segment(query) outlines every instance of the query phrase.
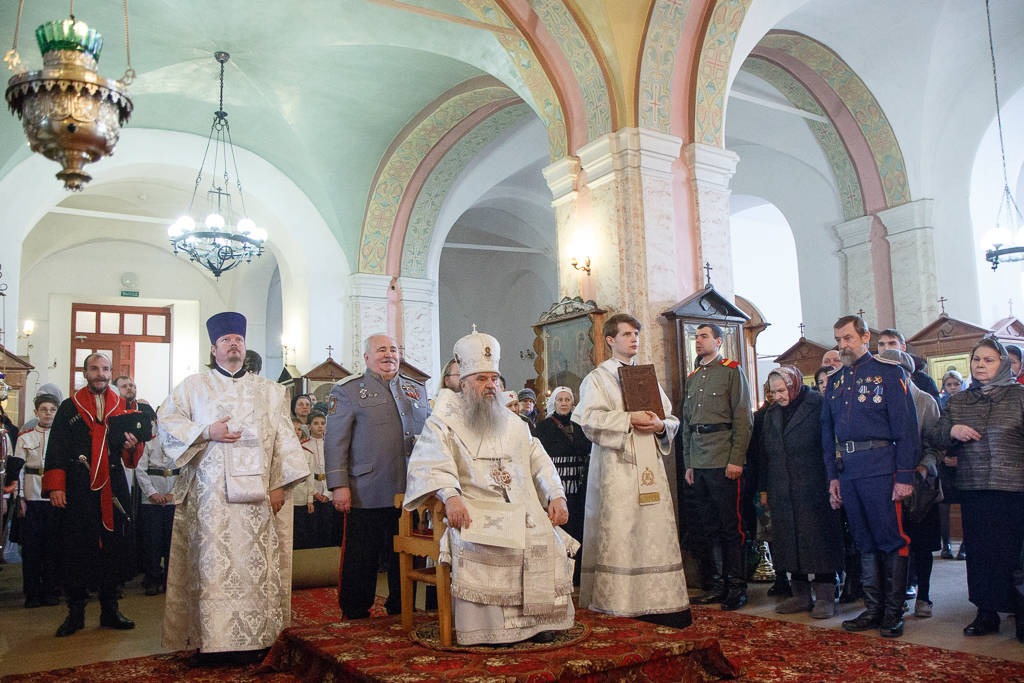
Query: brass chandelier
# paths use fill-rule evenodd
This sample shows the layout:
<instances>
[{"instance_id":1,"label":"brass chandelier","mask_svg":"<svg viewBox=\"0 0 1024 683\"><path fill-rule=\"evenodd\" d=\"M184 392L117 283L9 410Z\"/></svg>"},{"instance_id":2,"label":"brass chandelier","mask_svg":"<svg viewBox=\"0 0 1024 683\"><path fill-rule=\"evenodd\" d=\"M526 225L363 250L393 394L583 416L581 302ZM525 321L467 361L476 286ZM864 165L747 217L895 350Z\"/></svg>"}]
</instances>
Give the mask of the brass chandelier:
<instances>
[{"instance_id":1,"label":"brass chandelier","mask_svg":"<svg viewBox=\"0 0 1024 683\"><path fill-rule=\"evenodd\" d=\"M244 262L250 262L253 256L260 257L268 236L266 230L258 226L247 215L226 112L224 108L224 66L230 57L227 52L217 51L214 56L220 64L220 107L215 113L206 150L196 180L189 210L191 214L211 146L213 151L213 163L203 222L205 230L187 213L168 228L168 235L176 253L182 252L188 255L192 261L211 271L216 278ZM243 217L234 222L229 185L229 154L241 205ZM223 164L222 177L218 178L218 163ZM217 185L221 178L224 184Z\"/></svg>"},{"instance_id":2,"label":"brass chandelier","mask_svg":"<svg viewBox=\"0 0 1024 683\"><path fill-rule=\"evenodd\" d=\"M20 118L31 149L64 167L56 175L70 191L80 191L92 179L83 166L112 154L118 141L120 129L129 119L134 108L127 89L136 76L130 61L127 0L124 4L127 68L123 77L116 81L101 77L97 72L97 64L103 43L102 35L74 17L74 4L72 0L70 19L45 23L36 29L35 35L44 60L44 68L38 71L28 71L21 61L17 51L18 32L24 0L20 1L12 49L3 58L15 75L10 78L5 97L11 112Z\"/></svg>"}]
</instances>

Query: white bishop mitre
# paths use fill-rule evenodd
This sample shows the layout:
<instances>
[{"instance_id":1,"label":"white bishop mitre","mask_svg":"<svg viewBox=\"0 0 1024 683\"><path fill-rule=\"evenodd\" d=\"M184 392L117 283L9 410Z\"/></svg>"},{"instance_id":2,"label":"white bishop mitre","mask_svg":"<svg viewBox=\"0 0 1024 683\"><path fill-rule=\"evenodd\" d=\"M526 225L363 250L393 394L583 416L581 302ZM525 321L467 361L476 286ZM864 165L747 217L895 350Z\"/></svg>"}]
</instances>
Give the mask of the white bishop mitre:
<instances>
[{"instance_id":1,"label":"white bishop mitre","mask_svg":"<svg viewBox=\"0 0 1024 683\"><path fill-rule=\"evenodd\" d=\"M459 366L460 376L464 378L476 373L487 372L499 373L500 344L493 336L477 332L475 323L472 333L458 340L454 347L454 357Z\"/></svg>"}]
</instances>

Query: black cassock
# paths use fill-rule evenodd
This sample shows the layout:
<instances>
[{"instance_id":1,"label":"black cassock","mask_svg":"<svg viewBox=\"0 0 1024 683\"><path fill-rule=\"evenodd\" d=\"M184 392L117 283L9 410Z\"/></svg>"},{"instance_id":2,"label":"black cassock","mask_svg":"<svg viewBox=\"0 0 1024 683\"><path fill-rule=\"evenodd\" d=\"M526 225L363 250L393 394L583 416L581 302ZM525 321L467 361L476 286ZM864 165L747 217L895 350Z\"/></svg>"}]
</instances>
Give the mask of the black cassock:
<instances>
[{"instance_id":1,"label":"black cassock","mask_svg":"<svg viewBox=\"0 0 1024 683\"><path fill-rule=\"evenodd\" d=\"M569 514L569 521L562 527L564 531L582 543L584 527L587 479L592 443L584 434L580 426L571 422L568 415L564 419L564 425L554 414L537 423L536 436L550 457L559 475L566 493L566 502ZM574 573L574 584L579 585L581 563L577 557ZM571 428L571 436L567 433Z\"/></svg>"}]
</instances>

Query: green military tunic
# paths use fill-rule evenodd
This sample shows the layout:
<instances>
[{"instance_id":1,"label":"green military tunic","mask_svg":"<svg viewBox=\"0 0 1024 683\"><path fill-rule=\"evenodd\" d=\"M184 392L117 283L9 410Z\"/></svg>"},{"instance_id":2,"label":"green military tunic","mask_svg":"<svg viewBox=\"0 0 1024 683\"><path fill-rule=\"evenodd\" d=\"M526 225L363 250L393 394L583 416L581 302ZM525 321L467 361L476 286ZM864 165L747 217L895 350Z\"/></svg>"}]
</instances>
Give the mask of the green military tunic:
<instances>
[{"instance_id":1,"label":"green military tunic","mask_svg":"<svg viewBox=\"0 0 1024 683\"><path fill-rule=\"evenodd\" d=\"M681 423L679 432L685 469L709 469L724 468L729 464L743 466L746 461L746 454L752 427L748 384L739 363L719 356L708 364L702 364L686 378L685 397L679 412ZM727 425L732 427L709 433L697 433L694 426Z\"/></svg>"}]
</instances>

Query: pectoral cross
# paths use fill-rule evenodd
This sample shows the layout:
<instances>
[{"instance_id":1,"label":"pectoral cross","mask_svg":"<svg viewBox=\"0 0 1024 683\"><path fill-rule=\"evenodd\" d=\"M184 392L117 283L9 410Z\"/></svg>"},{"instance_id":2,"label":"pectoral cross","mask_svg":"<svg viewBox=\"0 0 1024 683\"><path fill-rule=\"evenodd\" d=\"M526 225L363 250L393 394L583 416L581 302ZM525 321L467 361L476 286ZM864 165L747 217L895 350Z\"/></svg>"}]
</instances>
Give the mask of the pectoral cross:
<instances>
[{"instance_id":1,"label":"pectoral cross","mask_svg":"<svg viewBox=\"0 0 1024 683\"><path fill-rule=\"evenodd\" d=\"M331 359L332 356L333 346L329 345L330 346L326 347L328 354L329 359Z\"/></svg>"},{"instance_id":2,"label":"pectoral cross","mask_svg":"<svg viewBox=\"0 0 1024 683\"><path fill-rule=\"evenodd\" d=\"M707 281L707 285L711 285L711 271L714 269L711 267L709 262L706 262L704 269L706 272Z\"/></svg>"},{"instance_id":3,"label":"pectoral cross","mask_svg":"<svg viewBox=\"0 0 1024 683\"><path fill-rule=\"evenodd\" d=\"M940 303L941 309L941 314L944 315L946 314L944 306L945 302L949 300L948 299L944 297L939 297L941 298L937 301Z\"/></svg>"}]
</instances>

